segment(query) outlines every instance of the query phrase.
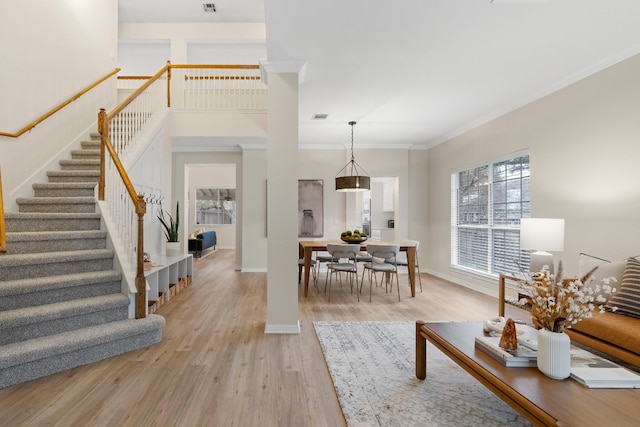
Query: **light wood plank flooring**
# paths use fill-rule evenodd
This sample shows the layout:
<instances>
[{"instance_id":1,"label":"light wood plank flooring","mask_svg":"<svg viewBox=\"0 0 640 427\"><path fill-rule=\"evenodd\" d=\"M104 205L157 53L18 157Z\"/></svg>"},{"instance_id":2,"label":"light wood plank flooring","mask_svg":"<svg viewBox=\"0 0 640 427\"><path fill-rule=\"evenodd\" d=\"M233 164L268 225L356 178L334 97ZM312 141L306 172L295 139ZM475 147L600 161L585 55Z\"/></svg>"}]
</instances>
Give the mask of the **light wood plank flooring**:
<instances>
[{"instance_id":1,"label":"light wood plank flooring","mask_svg":"<svg viewBox=\"0 0 640 427\"><path fill-rule=\"evenodd\" d=\"M5 389L0 390L0 425L15 426L341 426L345 424L312 324L313 320L479 320L497 315L497 303L495 299L423 274L424 292L411 299L406 276L400 275L402 302L397 302L397 293L385 294L383 289L374 289L373 302L368 302L368 292L359 303L347 287L333 286L330 303L324 293L317 293L311 286L309 298L304 298L300 291L299 306L302 333L295 335L264 335L266 312L266 273L241 273L233 270L235 253L229 250L218 250L212 255L194 262L193 284L161 308L159 313L167 319L162 342L151 347Z\"/></svg>"}]
</instances>

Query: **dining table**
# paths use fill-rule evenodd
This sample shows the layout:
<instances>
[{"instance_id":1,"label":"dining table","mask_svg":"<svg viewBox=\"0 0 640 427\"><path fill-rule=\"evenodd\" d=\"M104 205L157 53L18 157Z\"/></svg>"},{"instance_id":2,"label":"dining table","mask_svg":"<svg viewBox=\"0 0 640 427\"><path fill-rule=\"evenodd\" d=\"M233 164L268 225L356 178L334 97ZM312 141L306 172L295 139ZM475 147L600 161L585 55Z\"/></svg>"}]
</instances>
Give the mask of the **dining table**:
<instances>
[{"instance_id":1,"label":"dining table","mask_svg":"<svg viewBox=\"0 0 640 427\"><path fill-rule=\"evenodd\" d=\"M304 296L308 297L308 290L313 251L327 251L327 244L360 244L360 251L366 251L367 243L380 244L400 244L400 250L407 253L409 283L411 290L411 296L415 298L416 263L415 265L416 255L416 247L415 243L411 243L405 242L399 243L379 241L366 241L359 243L345 243L340 240L299 240L299 258L304 260L304 273L303 277L304 291Z\"/></svg>"}]
</instances>

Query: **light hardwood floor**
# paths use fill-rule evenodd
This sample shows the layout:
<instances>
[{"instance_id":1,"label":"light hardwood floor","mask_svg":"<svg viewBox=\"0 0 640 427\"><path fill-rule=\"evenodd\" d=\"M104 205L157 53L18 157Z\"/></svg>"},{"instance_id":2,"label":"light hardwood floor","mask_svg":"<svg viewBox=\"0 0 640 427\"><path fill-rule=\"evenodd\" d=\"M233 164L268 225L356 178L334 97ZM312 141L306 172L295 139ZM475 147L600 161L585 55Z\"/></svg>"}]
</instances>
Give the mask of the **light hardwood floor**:
<instances>
[{"instance_id":1,"label":"light hardwood floor","mask_svg":"<svg viewBox=\"0 0 640 427\"><path fill-rule=\"evenodd\" d=\"M397 293L386 294L380 289L374 289L373 302L368 302L368 291L359 303L347 287L333 286L329 304L322 285L319 295L311 286L308 298L298 297L302 333L294 335L264 335L266 312L266 274L234 272L235 253L229 250L218 250L206 258L194 261L193 283L158 311L167 319L162 342L154 346L23 384L0 390L0 426L343 426L345 422L312 324L314 320L478 320L497 316L497 300L423 274L423 294L418 289L416 298L411 298L406 275L400 275L402 302L397 302Z\"/></svg>"}]
</instances>

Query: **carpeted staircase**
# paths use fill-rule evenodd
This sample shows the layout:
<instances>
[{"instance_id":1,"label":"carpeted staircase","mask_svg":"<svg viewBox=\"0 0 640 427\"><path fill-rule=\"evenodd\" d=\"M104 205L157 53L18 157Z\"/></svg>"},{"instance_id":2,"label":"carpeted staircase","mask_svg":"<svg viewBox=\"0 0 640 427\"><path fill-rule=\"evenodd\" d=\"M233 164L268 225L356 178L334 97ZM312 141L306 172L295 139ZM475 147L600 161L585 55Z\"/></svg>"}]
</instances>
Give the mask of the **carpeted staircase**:
<instances>
[{"instance_id":1,"label":"carpeted staircase","mask_svg":"<svg viewBox=\"0 0 640 427\"><path fill-rule=\"evenodd\" d=\"M128 319L129 298L121 292L121 274L113 269L113 253L106 248L106 233L100 230L100 215L96 213L96 199L94 193L99 176L99 134L92 134L91 141L82 141L82 149L71 151L71 160L60 160L60 170L47 172L49 183L34 184L34 198L18 198L19 213L5 213L7 237L7 254L0 254L0 388L5 387L148 346L161 341L164 320L161 316L151 315L144 319Z\"/></svg>"}]
</instances>

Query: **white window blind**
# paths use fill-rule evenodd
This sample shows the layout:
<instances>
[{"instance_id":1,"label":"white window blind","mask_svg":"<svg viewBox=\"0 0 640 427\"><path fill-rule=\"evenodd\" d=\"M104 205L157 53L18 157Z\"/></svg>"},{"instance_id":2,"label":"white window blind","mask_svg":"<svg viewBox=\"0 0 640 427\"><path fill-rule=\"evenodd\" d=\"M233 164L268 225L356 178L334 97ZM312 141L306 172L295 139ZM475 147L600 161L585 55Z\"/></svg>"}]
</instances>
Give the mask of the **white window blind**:
<instances>
[{"instance_id":1,"label":"white window blind","mask_svg":"<svg viewBox=\"0 0 640 427\"><path fill-rule=\"evenodd\" d=\"M518 265L527 270L529 263L529 252L520 250L519 234L520 218L530 216L530 197L529 186L530 178L529 157L528 152L518 154L511 158L490 163L454 173L451 178L451 225L451 257L452 265L488 274L512 273L518 270Z\"/></svg>"}]
</instances>

